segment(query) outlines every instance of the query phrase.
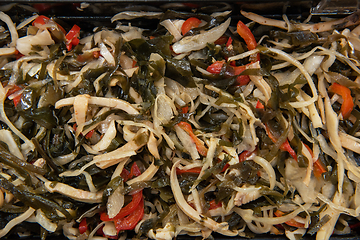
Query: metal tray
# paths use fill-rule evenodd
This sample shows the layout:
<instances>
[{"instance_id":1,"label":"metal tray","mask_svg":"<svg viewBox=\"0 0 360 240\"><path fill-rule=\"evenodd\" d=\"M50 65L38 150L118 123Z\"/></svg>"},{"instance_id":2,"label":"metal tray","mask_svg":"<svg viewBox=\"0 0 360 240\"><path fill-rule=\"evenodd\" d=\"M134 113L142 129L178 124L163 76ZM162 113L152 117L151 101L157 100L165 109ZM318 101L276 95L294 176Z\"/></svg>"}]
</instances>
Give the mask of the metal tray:
<instances>
[{"instance_id":1,"label":"metal tray","mask_svg":"<svg viewBox=\"0 0 360 240\"><path fill-rule=\"evenodd\" d=\"M195 5L199 11L204 12L232 10L232 19L234 24L239 19L247 21L239 14L240 9L257 13L267 17L281 19L284 13L291 19L305 19L311 14L314 16L337 16L341 17L351 14L359 9L360 0L289 0L243 0L239 2L235 0L221 1L214 0L192 1L192 5L182 4L190 2L187 0L178 0L175 2L171 0L88 0L85 2L97 7L96 12L93 7L81 8L82 0L46 0L46 2L40 2L37 0L1 0L0 4L0 8L6 5L13 4L13 8L9 10L10 16L20 16L31 13L29 9L24 8L24 6L33 6L33 4L46 4L54 6L38 13L53 17L65 24L77 24L84 29L90 30L94 27L105 26L115 26L115 24L111 24L110 20L113 15L121 11L128 10L137 10L150 8L153 11L162 11L166 9L172 9L180 11L190 11ZM360 239L360 229L356 229L356 231L350 235L340 236L332 236L330 240L356 240ZM273 235L264 234L255 236L253 239L264 240L286 240L286 237ZM136 25L145 26L150 28L156 26L157 20L153 22L148 20L145 21L137 20L131 22ZM215 240L235 240L246 239L241 237L227 237L215 233L213 236ZM5 239L40 240L40 236L19 237L16 235L10 235ZM59 240L67 240L65 236L48 236L48 239ZM179 240L196 239L198 238L181 235L176 238ZM315 236L306 235L301 239L308 240L315 239Z\"/></svg>"}]
</instances>

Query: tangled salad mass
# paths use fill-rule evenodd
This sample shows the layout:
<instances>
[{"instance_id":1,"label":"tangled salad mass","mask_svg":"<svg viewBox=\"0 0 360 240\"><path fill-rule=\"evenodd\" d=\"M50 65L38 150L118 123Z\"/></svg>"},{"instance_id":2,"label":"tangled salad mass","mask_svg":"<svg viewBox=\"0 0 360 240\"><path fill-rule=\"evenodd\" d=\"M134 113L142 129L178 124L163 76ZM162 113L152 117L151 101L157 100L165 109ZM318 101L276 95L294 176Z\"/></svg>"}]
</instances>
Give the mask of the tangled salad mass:
<instances>
[{"instance_id":1,"label":"tangled salad mass","mask_svg":"<svg viewBox=\"0 0 360 240\"><path fill-rule=\"evenodd\" d=\"M76 25L66 30L52 18L36 14L15 25L7 13L0 12L1 25L0 74L0 169L0 238L12 235L27 236L36 232L43 239L52 234L62 234L70 239L124 239L128 237L171 240L179 235L199 236L210 239L213 233L229 236L251 237L257 234L285 234L288 239L299 239L305 234L316 235L316 239L329 239L332 234L348 234L359 226L360 200L360 39L359 12L344 18L319 23L303 22L270 19L248 12L240 13L251 21L247 25L240 21L231 25L230 12L216 12L210 15L169 11L164 13L152 12L121 12L112 18L114 29L97 27L92 34L84 32ZM160 19L156 30L143 29L121 22L139 17ZM251 31L267 31L256 39Z\"/></svg>"}]
</instances>

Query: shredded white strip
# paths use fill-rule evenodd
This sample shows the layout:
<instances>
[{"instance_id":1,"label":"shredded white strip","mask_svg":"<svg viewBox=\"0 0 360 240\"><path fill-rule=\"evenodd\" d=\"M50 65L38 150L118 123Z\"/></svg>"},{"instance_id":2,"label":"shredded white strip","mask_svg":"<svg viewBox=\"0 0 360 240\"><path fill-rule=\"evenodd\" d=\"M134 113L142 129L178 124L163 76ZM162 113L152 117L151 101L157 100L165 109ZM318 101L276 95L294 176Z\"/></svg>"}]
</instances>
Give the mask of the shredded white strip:
<instances>
[{"instance_id":1,"label":"shredded white strip","mask_svg":"<svg viewBox=\"0 0 360 240\"><path fill-rule=\"evenodd\" d=\"M337 157L334 159L337 163L338 171L338 190L341 195L342 193L343 186L344 180L344 160L343 160L345 157L343 153L343 148L342 148L340 139L338 133L338 120L337 115L334 111L331 105L330 100L327 96L325 99L325 110L327 123L326 124L328 131L330 141L334 147L337 153Z\"/></svg>"},{"instance_id":2,"label":"shredded white strip","mask_svg":"<svg viewBox=\"0 0 360 240\"><path fill-rule=\"evenodd\" d=\"M99 203L102 201L102 197L103 195L102 191L96 192L91 192L80 189L77 189L63 183L57 182L46 181L44 184L45 188L51 193L56 192L62 194L71 198L77 201L89 203Z\"/></svg>"},{"instance_id":3,"label":"shredded white strip","mask_svg":"<svg viewBox=\"0 0 360 240\"><path fill-rule=\"evenodd\" d=\"M246 222L256 221L265 224L270 224L274 225L283 223L295 217L300 213L304 211L304 209L307 209L313 204L309 203L304 205L302 206L304 207L298 207L297 209L290 213L284 216L278 217L258 217L253 215L253 210L251 209L243 209L235 207L234 211L240 215L244 220Z\"/></svg>"},{"instance_id":4,"label":"shredded white strip","mask_svg":"<svg viewBox=\"0 0 360 240\"><path fill-rule=\"evenodd\" d=\"M16 45L16 41L19 39L15 24L13 22L10 17L6 14L4 12L0 11L0 20L1 20L7 24L11 37L11 41L10 46L13 47Z\"/></svg>"},{"instance_id":5,"label":"shredded white strip","mask_svg":"<svg viewBox=\"0 0 360 240\"><path fill-rule=\"evenodd\" d=\"M40 15L37 14L33 15L33 16L26 19L17 26L16 29L19 30L21 29L30 23L34 20Z\"/></svg>"},{"instance_id":6,"label":"shredded white strip","mask_svg":"<svg viewBox=\"0 0 360 240\"><path fill-rule=\"evenodd\" d=\"M243 53L230 57L229 57L227 61L229 62L238 60L242 59L246 57L248 57L255 54L261 52L257 49L252 49L254 50L247 51Z\"/></svg>"},{"instance_id":7,"label":"shredded white strip","mask_svg":"<svg viewBox=\"0 0 360 240\"><path fill-rule=\"evenodd\" d=\"M93 97L91 96L88 100L88 104L92 105L96 105L104 107L108 107L113 108L120 109L130 114L135 114L133 115L139 114L139 111L134 108L131 104L126 101L119 99L115 98L99 97ZM60 100L56 102L55 107L57 109L74 104L75 98L76 97L68 97L70 98L65 98Z\"/></svg>"},{"instance_id":8,"label":"shredded white strip","mask_svg":"<svg viewBox=\"0 0 360 240\"><path fill-rule=\"evenodd\" d=\"M29 207L27 211L26 211L20 215L14 218L10 221L8 222L4 228L0 230L0 238L5 236L13 227L21 223L30 217L35 211L36 210L30 207Z\"/></svg>"}]
</instances>

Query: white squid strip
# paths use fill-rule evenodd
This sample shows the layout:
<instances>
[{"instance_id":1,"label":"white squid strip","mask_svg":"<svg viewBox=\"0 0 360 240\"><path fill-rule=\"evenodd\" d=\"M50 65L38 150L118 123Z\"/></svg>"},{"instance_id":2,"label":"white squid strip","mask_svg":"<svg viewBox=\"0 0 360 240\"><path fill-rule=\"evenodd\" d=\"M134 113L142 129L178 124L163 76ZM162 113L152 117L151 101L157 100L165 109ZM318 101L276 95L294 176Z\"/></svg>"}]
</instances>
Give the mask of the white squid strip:
<instances>
[{"instance_id":1,"label":"white squid strip","mask_svg":"<svg viewBox=\"0 0 360 240\"><path fill-rule=\"evenodd\" d=\"M339 133L340 141L343 147L355 152L359 154L360 154L360 139L352 136L343 132L340 131Z\"/></svg>"},{"instance_id":2,"label":"white squid strip","mask_svg":"<svg viewBox=\"0 0 360 240\"><path fill-rule=\"evenodd\" d=\"M122 208L124 204L124 196L125 195L121 194L121 187L119 187L109 196L106 207L107 209L107 213L110 219L114 217L119 213Z\"/></svg>"},{"instance_id":3,"label":"white squid strip","mask_svg":"<svg viewBox=\"0 0 360 240\"><path fill-rule=\"evenodd\" d=\"M110 123L108 128L102 138L98 143L91 147L94 151L102 151L108 148L111 143L111 142L116 136L117 130L116 132L115 121L116 120L112 120Z\"/></svg>"},{"instance_id":4,"label":"white squid strip","mask_svg":"<svg viewBox=\"0 0 360 240\"><path fill-rule=\"evenodd\" d=\"M114 57L107 48L105 44L101 42L100 44L99 42L100 48L100 52L101 56L103 56L108 63L113 66L115 65L115 61Z\"/></svg>"},{"instance_id":5,"label":"white squid strip","mask_svg":"<svg viewBox=\"0 0 360 240\"><path fill-rule=\"evenodd\" d=\"M336 20L324 22L322 22L314 24L293 24L293 27L300 30L308 30L315 33L319 32L323 32L333 30L336 26L340 25L342 27L348 27L357 24L359 21L359 17L357 12L354 13L354 14L347 17ZM282 29L289 30L289 27L286 21L284 21L276 20L264 17L257 14L243 11L241 11L241 14L247 18L253 21L262 24L260 25L274 26Z\"/></svg>"},{"instance_id":6,"label":"white squid strip","mask_svg":"<svg viewBox=\"0 0 360 240\"><path fill-rule=\"evenodd\" d=\"M134 108L131 104L126 101L119 99L115 98L97 97L90 97L88 101L88 104L93 105L95 105L103 107L108 107L122 110L130 114L139 114L139 111ZM74 104L75 97L72 97L68 98L62 99L56 102L55 107L57 109Z\"/></svg>"},{"instance_id":7,"label":"white squid strip","mask_svg":"<svg viewBox=\"0 0 360 240\"><path fill-rule=\"evenodd\" d=\"M17 30L20 30L21 29L30 23L34 20L40 15L36 14L34 15L33 16L26 19L17 26L16 27Z\"/></svg>"},{"instance_id":8,"label":"white squid strip","mask_svg":"<svg viewBox=\"0 0 360 240\"><path fill-rule=\"evenodd\" d=\"M16 53L16 48L12 47L8 47L10 48L2 47L4 48L0 48L0 56L2 56L11 55Z\"/></svg>"},{"instance_id":9,"label":"white squid strip","mask_svg":"<svg viewBox=\"0 0 360 240\"><path fill-rule=\"evenodd\" d=\"M11 131L3 129L1 129L0 132L0 141L1 141L7 144L8 147L10 152L11 153L17 157L23 160L25 160L25 159L13 137Z\"/></svg>"},{"instance_id":10,"label":"white squid strip","mask_svg":"<svg viewBox=\"0 0 360 240\"><path fill-rule=\"evenodd\" d=\"M313 170L313 164L316 160L314 159L309 151L304 144L303 142L302 145L302 153L308 160L308 164L305 178L304 178L303 182L306 186L310 186L309 185L311 178L311 174Z\"/></svg>"},{"instance_id":11,"label":"white squid strip","mask_svg":"<svg viewBox=\"0 0 360 240\"><path fill-rule=\"evenodd\" d=\"M96 163L99 167L99 164L103 161L110 161L114 160L115 161L120 158L129 157L137 154L135 152L147 143L141 143L139 146L134 139L121 147L113 151L100 155L98 155L94 157L92 162L96 162Z\"/></svg>"},{"instance_id":12,"label":"white squid strip","mask_svg":"<svg viewBox=\"0 0 360 240\"><path fill-rule=\"evenodd\" d=\"M101 191L94 193L87 191L79 189L74 188L70 186L59 182L54 182L48 181L44 183L45 188L51 193L56 192L62 194L71 198L77 201L89 203L100 203L102 200L103 192Z\"/></svg>"},{"instance_id":13,"label":"white squid strip","mask_svg":"<svg viewBox=\"0 0 360 240\"><path fill-rule=\"evenodd\" d=\"M1 20L7 24L11 37L11 41L10 46L15 46L16 42L18 39L19 38L18 35L15 25L11 19L8 15L1 11L0 12L0 20Z\"/></svg>"},{"instance_id":14,"label":"white squid strip","mask_svg":"<svg viewBox=\"0 0 360 240\"><path fill-rule=\"evenodd\" d=\"M245 17L255 22L262 24L262 25L273 26L283 29L287 30L288 28L288 27L285 21L278 20L267 18L264 17L254 13L242 11L241 9L240 13Z\"/></svg>"},{"instance_id":15,"label":"white squid strip","mask_svg":"<svg viewBox=\"0 0 360 240\"><path fill-rule=\"evenodd\" d=\"M338 210L334 209L330 206L328 206L326 210L321 212L320 214L320 218L325 217L323 216L328 215L330 216L330 220L323 225L317 232L316 236L316 240L330 239L331 234L332 235L335 225L337 222L341 212ZM342 200L340 194L337 192L334 197L333 202L334 204L342 206L343 205L341 201Z\"/></svg>"},{"instance_id":16,"label":"white squid strip","mask_svg":"<svg viewBox=\"0 0 360 240\"><path fill-rule=\"evenodd\" d=\"M196 145L192 139L187 132L177 125L175 125L174 128L175 131L177 136L180 140L185 149L187 150L193 160L195 160L200 158L200 156L196 147Z\"/></svg>"},{"instance_id":17,"label":"white squid strip","mask_svg":"<svg viewBox=\"0 0 360 240\"><path fill-rule=\"evenodd\" d=\"M120 176L123 170L125 165L126 165L127 161L123 161L119 163L114 171L112 175L111 180L117 177L118 176Z\"/></svg>"},{"instance_id":18,"label":"white squid strip","mask_svg":"<svg viewBox=\"0 0 360 240\"><path fill-rule=\"evenodd\" d=\"M126 12L121 12L115 15L111 18L111 22L113 22L117 20L124 20L122 19L129 20L143 17L148 18L159 18L164 14L161 12L156 12L132 11L124 11Z\"/></svg>"},{"instance_id":19,"label":"white squid strip","mask_svg":"<svg viewBox=\"0 0 360 240\"><path fill-rule=\"evenodd\" d=\"M0 238L5 236L13 227L21 223L30 217L35 211L36 210L30 207L29 207L27 211L26 211L20 215L14 218L10 221L8 222L4 228L0 230Z\"/></svg>"},{"instance_id":20,"label":"white squid strip","mask_svg":"<svg viewBox=\"0 0 360 240\"><path fill-rule=\"evenodd\" d=\"M314 128L322 128L323 126L320 116L315 105L315 103L313 103L308 106L309 114L310 118ZM302 97L306 100L310 100L311 97L306 94L305 92L301 91L301 93Z\"/></svg>"},{"instance_id":21,"label":"white squid strip","mask_svg":"<svg viewBox=\"0 0 360 240\"><path fill-rule=\"evenodd\" d=\"M308 209L313 204L309 203L304 205L297 208L297 209L290 213L286 215L279 217L258 217L252 214L254 213L252 209L248 209L234 208L234 211L240 215L246 223L251 223L252 221L256 221L260 223L266 224L270 224L274 225L283 223L292 219L298 215L300 213Z\"/></svg>"},{"instance_id":22,"label":"white squid strip","mask_svg":"<svg viewBox=\"0 0 360 240\"><path fill-rule=\"evenodd\" d=\"M37 222L45 229L50 232L55 232L57 228L57 224L52 222L46 217L44 213L41 209L37 209L36 213L36 217L35 217Z\"/></svg>"},{"instance_id":23,"label":"white squid strip","mask_svg":"<svg viewBox=\"0 0 360 240\"><path fill-rule=\"evenodd\" d=\"M147 145L149 151L156 159L160 159L160 155L158 151L157 144L158 146L157 141L153 133L154 132L150 132L149 139Z\"/></svg>"},{"instance_id":24,"label":"white squid strip","mask_svg":"<svg viewBox=\"0 0 360 240\"><path fill-rule=\"evenodd\" d=\"M337 161L338 173L338 190L341 195L344 181L344 159L345 157L343 153L343 148L342 148L340 139L338 133L338 124L339 124L338 120L337 115L334 111L331 105L329 97L325 97L325 102L326 124L326 128L327 126L330 141L334 147L337 153L337 157L335 159L336 163Z\"/></svg>"},{"instance_id":25,"label":"white squid strip","mask_svg":"<svg viewBox=\"0 0 360 240\"><path fill-rule=\"evenodd\" d=\"M81 126L80 125L85 123L86 122L86 118L88 107L88 101L90 97L90 95L86 94L82 94L84 95L79 95L75 96L73 106L74 106L75 120L77 124L77 126Z\"/></svg>"},{"instance_id":26,"label":"white squid strip","mask_svg":"<svg viewBox=\"0 0 360 240\"><path fill-rule=\"evenodd\" d=\"M242 59L246 57L248 57L255 54L260 52L260 50L258 49L255 49L248 51L234 56L230 57L229 57L227 61L229 62Z\"/></svg>"},{"instance_id":27,"label":"white squid strip","mask_svg":"<svg viewBox=\"0 0 360 240\"><path fill-rule=\"evenodd\" d=\"M182 37L182 35L180 31L174 23L174 21L169 19L163 20L165 21L160 22L160 25L164 26L169 32L170 34L174 36L173 42L175 42L179 41ZM185 22L184 20L178 20L180 21Z\"/></svg>"}]
</instances>

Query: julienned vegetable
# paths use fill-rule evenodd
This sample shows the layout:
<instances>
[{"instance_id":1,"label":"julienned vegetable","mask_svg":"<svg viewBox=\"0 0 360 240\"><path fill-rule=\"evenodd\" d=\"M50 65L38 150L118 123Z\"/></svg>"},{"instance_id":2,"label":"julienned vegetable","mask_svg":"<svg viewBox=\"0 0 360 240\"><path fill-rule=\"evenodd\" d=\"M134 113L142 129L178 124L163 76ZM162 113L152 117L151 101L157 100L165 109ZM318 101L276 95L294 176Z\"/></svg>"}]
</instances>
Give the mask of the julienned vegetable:
<instances>
[{"instance_id":1,"label":"julienned vegetable","mask_svg":"<svg viewBox=\"0 0 360 240\"><path fill-rule=\"evenodd\" d=\"M184 234L208 239L213 232L228 236L251 237L255 234L282 234L291 239L297 239L306 234L315 235L317 240L329 239L332 234L349 234L359 223L360 195L360 175L359 158L360 150L359 39L358 14L334 21L308 24L270 19L251 13L241 12L256 23L246 25L240 21L230 25L229 12L207 14L168 12L122 12L111 18L117 28L96 28L93 34L72 23L65 29L50 17L33 15L16 26L7 14L0 12L0 18L8 27L0 28L0 65L0 237L12 238L14 234L39 234L43 238L60 233L70 239L119 238L145 238L169 240ZM152 32L117 21L139 18L162 19ZM252 32L265 29L258 24L270 25L271 31L255 37Z\"/></svg>"},{"instance_id":2,"label":"julienned vegetable","mask_svg":"<svg viewBox=\"0 0 360 240\"><path fill-rule=\"evenodd\" d=\"M66 35L65 37L66 39L66 46L68 51L70 51L72 47L78 45L79 43L79 38L78 38L80 34L80 27L75 24Z\"/></svg>"},{"instance_id":3,"label":"julienned vegetable","mask_svg":"<svg viewBox=\"0 0 360 240\"><path fill-rule=\"evenodd\" d=\"M189 18L182 24L181 29L182 35L184 35L189 31L194 28L198 27L201 23L201 20L194 17L190 17L192 18Z\"/></svg>"},{"instance_id":4,"label":"julienned vegetable","mask_svg":"<svg viewBox=\"0 0 360 240\"><path fill-rule=\"evenodd\" d=\"M251 31L242 21L238 21L237 26L237 33L243 38L247 45L248 49L249 50L253 50L256 48L257 44L257 43L254 36ZM256 54L255 62L260 60L260 54Z\"/></svg>"},{"instance_id":5,"label":"julienned vegetable","mask_svg":"<svg viewBox=\"0 0 360 240\"><path fill-rule=\"evenodd\" d=\"M350 89L335 82L334 84L329 87L329 91L335 93L339 95L343 98L343 102L340 110L343 117L345 119L349 118L349 117L354 106L353 100L351 95L351 91Z\"/></svg>"}]
</instances>

